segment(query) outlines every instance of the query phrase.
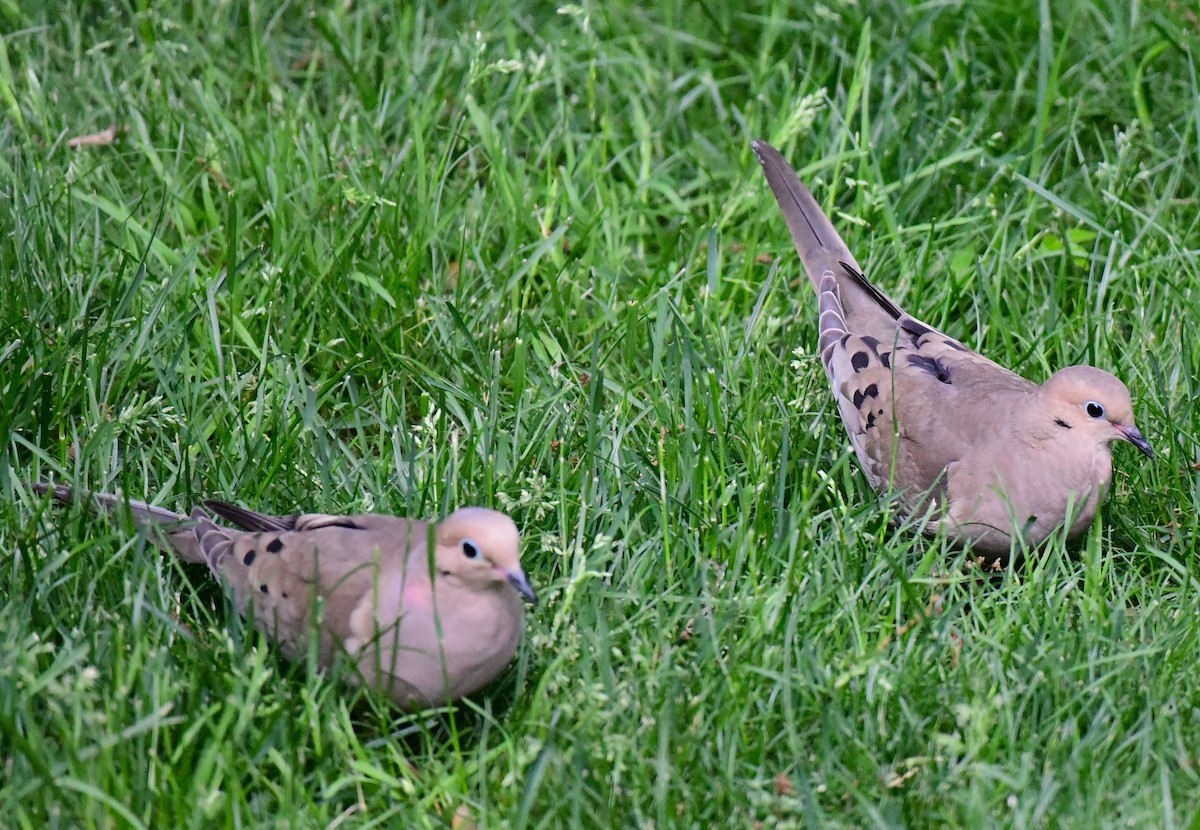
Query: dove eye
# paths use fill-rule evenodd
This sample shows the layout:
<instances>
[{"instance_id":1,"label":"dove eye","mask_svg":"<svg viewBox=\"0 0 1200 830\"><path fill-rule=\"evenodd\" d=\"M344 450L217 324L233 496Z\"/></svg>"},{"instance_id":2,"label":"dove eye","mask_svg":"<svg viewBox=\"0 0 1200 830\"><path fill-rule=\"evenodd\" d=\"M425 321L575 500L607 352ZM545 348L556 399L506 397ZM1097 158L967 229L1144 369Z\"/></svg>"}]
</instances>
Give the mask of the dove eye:
<instances>
[{"instance_id":1,"label":"dove eye","mask_svg":"<svg viewBox=\"0 0 1200 830\"><path fill-rule=\"evenodd\" d=\"M1102 404L1095 401L1090 401L1085 404L1087 414L1091 417L1097 419L1101 418L1105 416L1105 409Z\"/></svg>"},{"instance_id":2,"label":"dove eye","mask_svg":"<svg viewBox=\"0 0 1200 830\"><path fill-rule=\"evenodd\" d=\"M479 548L472 540L463 540L461 546L463 554L469 559L473 560L479 558L480 554Z\"/></svg>"}]
</instances>

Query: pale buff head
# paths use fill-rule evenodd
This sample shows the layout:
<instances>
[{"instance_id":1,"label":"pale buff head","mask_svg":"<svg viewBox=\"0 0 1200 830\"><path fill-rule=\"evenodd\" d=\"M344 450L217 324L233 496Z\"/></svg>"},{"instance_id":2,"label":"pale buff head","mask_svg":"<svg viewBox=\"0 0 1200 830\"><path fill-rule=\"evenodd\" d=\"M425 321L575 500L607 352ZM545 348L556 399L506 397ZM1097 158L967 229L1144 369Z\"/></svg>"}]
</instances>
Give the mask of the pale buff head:
<instances>
[{"instance_id":1,"label":"pale buff head","mask_svg":"<svg viewBox=\"0 0 1200 830\"><path fill-rule=\"evenodd\" d=\"M1153 457L1153 449L1135 425L1132 401L1128 389L1122 381L1108 372L1094 367L1081 365L1064 368L1053 375L1041 386L1052 407L1052 415L1059 427L1080 431L1079 435L1092 438L1099 444L1107 444L1120 440L1130 442L1148 457Z\"/></svg>"},{"instance_id":2,"label":"pale buff head","mask_svg":"<svg viewBox=\"0 0 1200 830\"><path fill-rule=\"evenodd\" d=\"M468 587L486 589L495 585L507 583L529 602L536 604L536 596L521 567L519 557L519 535L516 525L507 515L487 508L465 507L451 513L437 526L435 564L439 578L456 580Z\"/></svg>"}]
</instances>

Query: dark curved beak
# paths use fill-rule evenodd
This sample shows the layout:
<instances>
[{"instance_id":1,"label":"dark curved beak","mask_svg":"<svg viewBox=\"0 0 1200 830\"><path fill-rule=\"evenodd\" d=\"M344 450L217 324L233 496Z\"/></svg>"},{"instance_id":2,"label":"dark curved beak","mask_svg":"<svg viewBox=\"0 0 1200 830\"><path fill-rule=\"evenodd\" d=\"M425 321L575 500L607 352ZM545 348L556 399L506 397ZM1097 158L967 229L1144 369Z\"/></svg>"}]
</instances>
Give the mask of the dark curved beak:
<instances>
[{"instance_id":1,"label":"dark curved beak","mask_svg":"<svg viewBox=\"0 0 1200 830\"><path fill-rule=\"evenodd\" d=\"M1154 459L1154 452L1150 444L1136 427L1132 426L1122 426L1118 425L1117 428L1123 438L1134 446L1148 458Z\"/></svg>"},{"instance_id":2,"label":"dark curved beak","mask_svg":"<svg viewBox=\"0 0 1200 830\"><path fill-rule=\"evenodd\" d=\"M529 583L524 573L519 569L509 570L504 572L507 580L526 601L535 607L538 602L536 594Z\"/></svg>"}]
</instances>

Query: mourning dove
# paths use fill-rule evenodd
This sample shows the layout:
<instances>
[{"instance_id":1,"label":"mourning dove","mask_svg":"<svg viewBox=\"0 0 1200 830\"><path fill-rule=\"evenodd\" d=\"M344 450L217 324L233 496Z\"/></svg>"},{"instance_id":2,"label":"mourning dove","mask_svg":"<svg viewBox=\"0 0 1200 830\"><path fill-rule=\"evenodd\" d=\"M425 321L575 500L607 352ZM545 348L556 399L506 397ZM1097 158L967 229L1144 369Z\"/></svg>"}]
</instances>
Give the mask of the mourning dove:
<instances>
[{"instance_id":1,"label":"mourning dove","mask_svg":"<svg viewBox=\"0 0 1200 830\"><path fill-rule=\"evenodd\" d=\"M944 529L946 536L999 564L1007 560L1016 541L1034 548L1070 518L1068 539L1085 531L1107 492L1112 476L1111 443L1126 440L1150 458L1153 449L1135 425L1130 393L1120 380L1102 369L1080 365L1060 369L1040 386L996 364L908 314L869 281L819 205L776 149L760 141L751 143L792 234L795 245L819 300L819 352L856 455L873 489L896 494L901 515L927 519L926 533Z\"/></svg>"},{"instance_id":2,"label":"mourning dove","mask_svg":"<svg viewBox=\"0 0 1200 830\"><path fill-rule=\"evenodd\" d=\"M199 507L188 517L132 499L127 504L136 525L156 528L160 546L187 562L204 563L231 593L237 610L294 659L306 655L315 624L320 665L329 666L340 653L349 653L362 683L389 695L406 709L442 704L483 688L511 662L523 632L523 599L536 604L536 596L519 564L517 527L507 515L486 508L466 507L454 511L432 528L424 522L378 514L269 516L219 501L204 501L208 510L240 528L220 527ZM100 509L114 513L127 500L111 494L93 493L87 496ZM37 484L34 489L66 504L74 498L71 488ZM324 609L314 616L314 601Z\"/></svg>"}]
</instances>

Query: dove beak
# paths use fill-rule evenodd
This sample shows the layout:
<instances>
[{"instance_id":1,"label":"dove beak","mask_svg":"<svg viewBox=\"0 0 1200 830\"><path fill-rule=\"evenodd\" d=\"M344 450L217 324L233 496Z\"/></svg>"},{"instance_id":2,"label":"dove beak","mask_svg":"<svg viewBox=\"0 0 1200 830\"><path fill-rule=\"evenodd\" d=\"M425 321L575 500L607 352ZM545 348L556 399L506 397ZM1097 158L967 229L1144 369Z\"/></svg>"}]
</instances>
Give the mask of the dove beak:
<instances>
[{"instance_id":1,"label":"dove beak","mask_svg":"<svg viewBox=\"0 0 1200 830\"><path fill-rule=\"evenodd\" d=\"M521 569L518 568L502 572L505 578L526 601L535 607L538 602L536 594L530 585L525 575Z\"/></svg>"},{"instance_id":2,"label":"dove beak","mask_svg":"<svg viewBox=\"0 0 1200 830\"><path fill-rule=\"evenodd\" d=\"M1117 429L1123 439L1132 444L1148 458L1154 459L1154 452L1150 444L1136 427L1118 425Z\"/></svg>"}]
</instances>

